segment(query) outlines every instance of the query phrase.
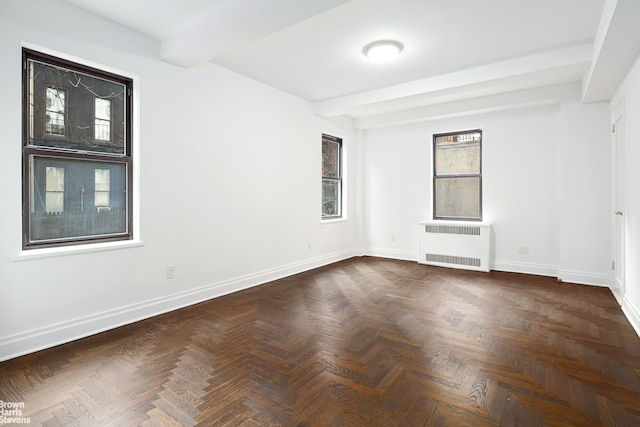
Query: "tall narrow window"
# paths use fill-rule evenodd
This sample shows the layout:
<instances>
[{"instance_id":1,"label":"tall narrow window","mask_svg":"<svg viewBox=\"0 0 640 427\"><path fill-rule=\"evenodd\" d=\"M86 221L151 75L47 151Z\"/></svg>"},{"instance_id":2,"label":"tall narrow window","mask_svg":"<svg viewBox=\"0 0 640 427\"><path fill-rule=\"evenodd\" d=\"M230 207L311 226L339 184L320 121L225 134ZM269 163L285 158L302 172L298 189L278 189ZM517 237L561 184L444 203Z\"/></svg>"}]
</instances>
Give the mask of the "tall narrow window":
<instances>
[{"instance_id":1,"label":"tall narrow window","mask_svg":"<svg viewBox=\"0 0 640 427\"><path fill-rule=\"evenodd\" d=\"M106 241L127 240L133 238L132 221L132 165L131 134L132 83L131 79L27 49L23 49L23 249Z\"/></svg>"},{"instance_id":2,"label":"tall narrow window","mask_svg":"<svg viewBox=\"0 0 640 427\"><path fill-rule=\"evenodd\" d=\"M433 199L434 219L473 220L481 221L482 217L482 194L481 153L482 131L477 130L438 134L433 136L434 149L433 153L434 163Z\"/></svg>"},{"instance_id":3,"label":"tall narrow window","mask_svg":"<svg viewBox=\"0 0 640 427\"><path fill-rule=\"evenodd\" d=\"M95 98L95 111L94 134L95 140L109 141L111 133L111 99Z\"/></svg>"},{"instance_id":4,"label":"tall narrow window","mask_svg":"<svg viewBox=\"0 0 640 427\"><path fill-rule=\"evenodd\" d=\"M110 169L95 169L95 182L94 205L98 211L106 211L110 210L111 177L110 173Z\"/></svg>"},{"instance_id":5,"label":"tall narrow window","mask_svg":"<svg viewBox=\"0 0 640 427\"><path fill-rule=\"evenodd\" d=\"M324 134L322 136L322 219L338 218L342 216L342 139Z\"/></svg>"},{"instance_id":6,"label":"tall narrow window","mask_svg":"<svg viewBox=\"0 0 640 427\"><path fill-rule=\"evenodd\" d=\"M66 94L65 90L48 87L46 89L45 128L45 133L52 135L58 135L65 136L65 116Z\"/></svg>"},{"instance_id":7,"label":"tall narrow window","mask_svg":"<svg viewBox=\"0 0 640 427\"><path fill-rule=\"evenodd\" d=\"M55 167L47 166L45 174L45 211L48 213L60 213L64 211L64 194L65 186L64 182L65 176L65 169L62 167Z\"/></svg>"}]
</instances>

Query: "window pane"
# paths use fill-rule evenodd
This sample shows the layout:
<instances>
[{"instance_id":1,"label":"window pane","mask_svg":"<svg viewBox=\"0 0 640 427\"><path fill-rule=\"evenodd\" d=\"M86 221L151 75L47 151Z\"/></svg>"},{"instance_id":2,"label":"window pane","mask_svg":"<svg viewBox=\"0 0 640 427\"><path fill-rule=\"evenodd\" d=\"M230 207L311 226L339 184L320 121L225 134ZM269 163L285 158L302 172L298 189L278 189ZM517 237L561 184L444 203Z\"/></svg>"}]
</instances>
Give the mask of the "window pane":
<instances>
[{"instance_id":1,"label":"window pane","mask_svg":"<svg viewBox=\"0 0 640 427\"><path fill-rule=\"evenodd\" d=\"M72 238L123 234L127 233L127 183L126 164L117 162L88 161L57 157L31 156L31 191L30 230L31 242L39 242Z\"/></svg>"},{"instance_id":2,"label":"window pane","mask_svg":"<svg viewBox=\"0 0 640 427\"><path fill-rule=\"evenodd\" d=\"M457 174L480 174L480 132L476 133L471 133L441 136L436 137L435 154L435 172L437 176Z\"/></svg>"},{"instance_id":3,"label":"window pane","mask_svg":"<svg viewBox=\"0 0 640 427\"><path fill-rule=\"evenodd\" d=\"M322 187L322 216L340 216L340 181L331 181L323 180Z\"/></svg>"},{"instance_id":4,"label":"window pane","mask_svg":"<svg viewBox=\"0 0 640 427\"><path fill-rule=\"evenodd\" d=\"M65 135L65 92L66 91L48 87L46 90L45 126L45 132L54 135Z\"/></svg>"},{"instance_id":5,"label":"window pane","mask_svg":"<svg viewBox=\"0 0 640 427\"><path fill-rule=\"evenodd\" d=\"M111 113L110 108L111 110L111 101L107 99L97 98L95 100L95 118L106 120L110 120Z\"/></svg>"},{"instance_id":6,"label":"window pane","mask_svg":"<svg viewBox=\"0 0 640 427\"><path fill-rule=\"evenodd\" d=\"M126 85L119 83L79 72L29 59L28 64L28 110L29 118L28 145L82 150L93 152L125 154ZM99 127L95 122L100 121Z\"/></svg>"},{"instance_id":7,"label":"window pane","mask_svg":"<svg viewBox=\"0 0 640 427\"><path fill-rule=\"evenodd\" d=\"M96 140L106 141L110 141L111 113L111 101L107 99L97 98L95 100L95 116L94 131Z\"/></svg>"},{"instance_id":8,"label":"window pane","mask_svg":"<svg viewBox=\"0 0 640 427\"><path fill-rule=\"evenodd\" d=\"M45 202L46 206L46 213L59 213L63 212L64 208L64 192L56 192L46 191L46 198Z\"/></svg>"},{"instance_id":9,"label":"window pane","mask_svg":"<svg viewBox=\"0 0 640 427\"><path fill-rule=\"evenodd\" d=\"M111 181L110 175L111 169L95 169L95 191L110 191L110 179Z\"/></svg>"},{"instance_id":10,"label":"window pane","mask_svg":"<svg viewBox=\"0 0 640 427\"><path fill-rule=\"evenodd\" d=\"M64 191L64 167L46 167L46 191Z\"/></svg>"},{"instance_id":11,"label":"window pane","mask_svg":"<svg viewBox=\"0 0 640 427\"><path fill-rule=\"evenodd\" d=\"M436 178L435 185L435 204L436 208L435 215L439 218L455 218L480 219L480 177L459 177L457 178Z\"/></svg>"},{"instance_id":12,"label":"window pane","mask_svg":"<svg viewBox=\"0 0 640 427\"><path fill-rule=\"evenodd\" d=\"M98 208L99 207L110 207L110 188L111 180L110 176L111 170L109 169L95 169L95 185L94 206Z\"/></svg>"},{"instance_id":13,"label":"window pane","mask_svg":"<svg viewBox=\"0 0 640 427\"><path fill-rule=\"evenodd\" d=\"M97 208L105 207L109 207L110 205L110 193L108 192L104 192L96 191L95 193L94 206Z\"/></svg>"},{"instance_id":14,"label":"window pane","mask_svg":"<svg viewBox=\"0 0 640 427\"><path fill-rule=\"evenodd\" d=\"M340 144L337 142L323 139L322 144L322 176L327 177L336 178L340 176Z\"/></svg>"},{"instance_id":15,"label":"window pane","mask_svg":"<svg viewBox=\"0 0 640 427\"><path fill-rule=\"evenodd\" d=\"M52 111L62 113L64 113L65 107L65 94L63 90L52 88L46 88L46 97L47 111Z\"/></svg>"},{"instance_id":16,"label":"window pane","mask_svg":"<svg viewBox=\"0 0 640 427\"><path fill-rule=\"evenodd\" d=\"M62 167L46 167L45 172L46 173L45 180L45 211L48 213L59 213L64 211L64 175L65 169Z\"/></svg>"}]
</instances>

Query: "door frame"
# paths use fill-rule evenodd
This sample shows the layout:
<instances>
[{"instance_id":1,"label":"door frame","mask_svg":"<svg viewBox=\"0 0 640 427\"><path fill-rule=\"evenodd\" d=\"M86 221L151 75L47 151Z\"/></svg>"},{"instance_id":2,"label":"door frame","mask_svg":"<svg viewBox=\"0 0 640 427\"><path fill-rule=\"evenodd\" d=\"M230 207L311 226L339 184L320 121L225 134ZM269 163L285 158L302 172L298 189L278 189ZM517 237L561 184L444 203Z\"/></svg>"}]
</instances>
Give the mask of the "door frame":
<instances>
[{"instance_id":1,"label":"door frame","mask_svg":"<svg viewBox=\"0 0 640 427\"><path fill-rule=\"evenodd\" d=\"M611 165L612 187L611 208L611 251L612 267L611 290L619 304L623 304L626 291L625 277L626 267L626 219L625 190L626 186L625 171L625 113L624 98L615 107L612 112Z\"/></svg>"}]
</instances>

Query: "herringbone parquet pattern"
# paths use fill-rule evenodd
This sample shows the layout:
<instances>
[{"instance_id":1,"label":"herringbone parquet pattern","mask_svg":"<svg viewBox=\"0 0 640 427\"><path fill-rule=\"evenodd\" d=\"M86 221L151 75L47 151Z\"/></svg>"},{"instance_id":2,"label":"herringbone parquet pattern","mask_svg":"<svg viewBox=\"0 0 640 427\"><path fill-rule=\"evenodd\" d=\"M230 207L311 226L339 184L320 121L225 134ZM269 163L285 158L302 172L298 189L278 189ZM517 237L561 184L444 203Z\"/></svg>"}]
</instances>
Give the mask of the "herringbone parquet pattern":
<instances>
[{"instance_id":1,"label":"herringbone parquet pattern","mask_svg":"<svg viewBox=\"0 0 640 427\"><path fill-rule=\"evenodd\" d=\"M0 364L0 400L25 402L23 416L31 418L32 425L55 426L274 426L496 426L640 426L640 341L607 289L558 283L554 279L507 273L476 273L430 267L416 263L364 257L351 259L71 343Z\"/></svg>"}]
</instances>

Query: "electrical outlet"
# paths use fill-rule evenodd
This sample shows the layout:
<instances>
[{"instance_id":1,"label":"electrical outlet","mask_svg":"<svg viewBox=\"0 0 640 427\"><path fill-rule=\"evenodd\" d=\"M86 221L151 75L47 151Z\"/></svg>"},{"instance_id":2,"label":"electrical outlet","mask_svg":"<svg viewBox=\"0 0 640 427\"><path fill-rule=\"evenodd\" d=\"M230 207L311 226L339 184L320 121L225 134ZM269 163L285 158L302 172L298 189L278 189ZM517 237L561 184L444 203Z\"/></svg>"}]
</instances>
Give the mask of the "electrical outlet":
<instances>
[{"instance_id":1,"label":"electrical outlet","mask_svg":"<svg viewBox=\"0 0 640 427\"><path fill-rule=\"evenodd\" d=\"M312 247L312 243L310 241L308 242L307 243L307 250L310 251L311 251Z\"/></svg>"},{"instance_id":2,"label":"electrical outlet","mask_svg":"<svg viewBox=\"0 0 640 427\"><path fill-rule=\"evenodd\" d=\"M175 265L167 265L166 268L166 279L174 279L175 277Z\"/></svg>"},{"instance_id":3,"label":"electrical outlet","mask_svg":"<svg viewBox=\"0 0 640 427\"><path fill-rule=\"evenodd\" d=\"M394 233L391 237L391 241L394 242L396 241L396 236Z\"/></svg>"},{"instance_id":4,"label":"electrical outlet","mask_svg":"<svg viewBox=\"0 0 640 427\"><path fill-rule=\"evenodd\" d=\"M520 245L518 248L518 254L529 254L529 246L527 245Z\"/></svg>"}]
</instances>

